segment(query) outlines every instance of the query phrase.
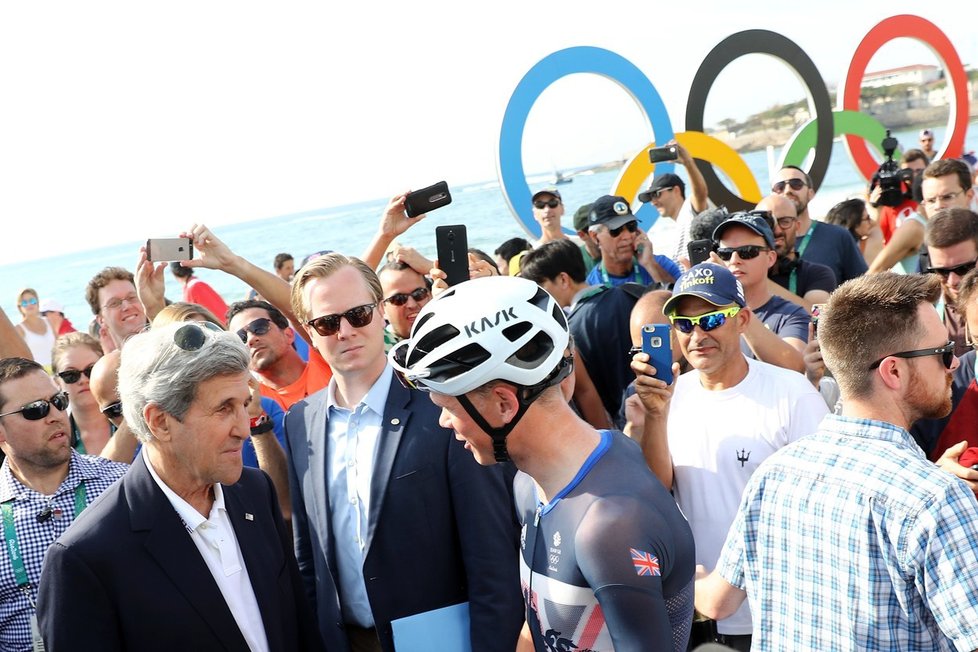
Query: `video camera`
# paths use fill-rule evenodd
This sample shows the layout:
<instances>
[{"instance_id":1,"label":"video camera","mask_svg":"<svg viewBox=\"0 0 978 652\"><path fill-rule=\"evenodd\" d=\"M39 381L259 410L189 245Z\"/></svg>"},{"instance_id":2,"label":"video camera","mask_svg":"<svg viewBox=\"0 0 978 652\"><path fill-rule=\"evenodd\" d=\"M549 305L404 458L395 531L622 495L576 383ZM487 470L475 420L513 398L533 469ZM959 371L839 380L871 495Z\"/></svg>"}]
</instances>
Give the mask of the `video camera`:
<instances>
[{"instance_id":1,"label":"video camera","mask_svg":"<svg viewBox=\"0 0 978 652\"><path fill-rule=\"evenodd\" d=\"M913 199L912 191L914 176L913 170L907 169L900 169L898 163L893 159L893 155L898 145L898 141L891 136L891 132L887 129L886 136L881 143L886 159L874 174L871 183L871 191L878 185L882 190L879 198L874 205L894 207L898 206L905 201Z\"/></svg>"}]
</instances>

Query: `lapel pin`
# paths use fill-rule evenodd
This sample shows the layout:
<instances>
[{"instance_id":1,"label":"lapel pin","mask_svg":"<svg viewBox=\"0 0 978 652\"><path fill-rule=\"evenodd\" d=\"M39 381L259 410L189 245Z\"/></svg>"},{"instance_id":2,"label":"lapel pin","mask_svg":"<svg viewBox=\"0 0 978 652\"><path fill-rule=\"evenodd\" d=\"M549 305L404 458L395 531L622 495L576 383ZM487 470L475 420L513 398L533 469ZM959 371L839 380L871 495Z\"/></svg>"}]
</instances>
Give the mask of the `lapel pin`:
<instances>
[{"instance_id":1,"label":"lapel pin","mask_svg":"<svg viewBox=\"0 0 978 652\"><path fill-rule=\"evenodd\" d=\"M397 417L391 419L391 425L398 425L400 422L399 418L395 418Z\"/></svg>"},{"instance_id":2,"label":"lapel pin","mask_svg":"<svg viewBox=\"0 0 978 652\"><path fill-rule=\"evenodd\" d=\"M254 521L254 516L250 513L245 513L244 516L245 520L250 521Z\"/></svg>"}]
</instances>

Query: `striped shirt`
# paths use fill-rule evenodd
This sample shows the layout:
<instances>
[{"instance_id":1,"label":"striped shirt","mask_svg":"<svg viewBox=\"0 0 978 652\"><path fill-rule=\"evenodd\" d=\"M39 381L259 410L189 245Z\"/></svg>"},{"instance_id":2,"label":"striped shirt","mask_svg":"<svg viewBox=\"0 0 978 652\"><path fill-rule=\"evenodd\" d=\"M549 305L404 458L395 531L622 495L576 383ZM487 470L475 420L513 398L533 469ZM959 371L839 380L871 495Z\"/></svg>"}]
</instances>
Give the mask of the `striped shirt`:
<instances>
[{"instance_id":1,"label":"striped shirt","mask_svg":"<svg viewBox=\"0 0 978 652\"><path fill-rule=\"evenodd\" d=\"M76 487L84 481L87 506L126 471L129 466L95 457L83 456L72 450L68 474L55 493L49 496L37 492L25 486L13 476L6 460L0 468L0 503L12 502L15 530L26 572L29 579L32 599L36 599L38 583L45 554L50 544L63 534L74 519ZM23 590L18 588L9 554L9 542L5 541L0 557L0 651L31 651L30 618L33 608ZM51 508L51 517L38 521L38 514Z\"/></svg>"},{"instance_id":2,"label":"striped shirt","mask_svg":"<svg viewBox=\"0 0 978 652\"><path fill-rule=\"evenodd\" d=\"M978 503L965 483L929 462L906 430L883 422L829 415L818 432L773 454L752 476L718 563L718 571L728 582L747 591L754 619L753 650L970 650L978 648Z\"/></svg>"}]
</instances>

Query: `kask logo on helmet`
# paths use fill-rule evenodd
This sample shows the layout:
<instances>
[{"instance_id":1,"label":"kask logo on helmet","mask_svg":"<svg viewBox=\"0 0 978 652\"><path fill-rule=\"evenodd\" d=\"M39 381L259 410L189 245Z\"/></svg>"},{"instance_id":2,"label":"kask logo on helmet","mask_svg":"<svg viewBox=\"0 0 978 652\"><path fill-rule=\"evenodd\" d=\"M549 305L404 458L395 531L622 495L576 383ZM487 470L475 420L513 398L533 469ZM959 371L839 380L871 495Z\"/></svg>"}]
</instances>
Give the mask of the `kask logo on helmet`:
<instances>
[{"instance_id":1,"label":"kask logo on helmet","mask_svg":"<svg viewBox=\"0 0 978 652\"><path fill-rule=\"evenodd\" d=\"M494 319L489 316L485 316L480 319L475 320L464 326L465 335L470 338L474 335L480 334L503 323L518 319L515 313L515 306L511 306L509 309L500 310L495 312Z\"/></svg>"}]
</instances>

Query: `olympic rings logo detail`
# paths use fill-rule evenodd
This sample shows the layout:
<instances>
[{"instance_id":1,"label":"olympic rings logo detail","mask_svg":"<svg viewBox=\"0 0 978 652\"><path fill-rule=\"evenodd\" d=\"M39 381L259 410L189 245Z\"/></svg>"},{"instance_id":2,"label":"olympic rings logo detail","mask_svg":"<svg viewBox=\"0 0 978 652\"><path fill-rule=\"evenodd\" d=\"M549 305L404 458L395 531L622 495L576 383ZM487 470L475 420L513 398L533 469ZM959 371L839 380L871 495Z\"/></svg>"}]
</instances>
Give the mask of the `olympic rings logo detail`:
<instances>
[{"instance_id":1,"label":"olympic rings logo detail","mask_svg":"<svg viewBox=\"0 0 978 652\"><path fill-rule=\"evenodd\" d=\"M650 80L631 62L610 50L582 45L554 52L533 66L517 85L506 108L502 122L497 159L499 183L511 211L527 232L538 238L542 231L532 216L531 197L522 162L522 134L531 108L543 91L561 77L578 73L598 74L612 80L629 93L643 111L654 137L625 163L610 192L634 201L644 182L653 173L674 172L674 163L650 164L646 150L674 138L688 150L705 178L711 201L734 211L753 207L762 197L762 191L744 159L727 144L703 132L704 109L712 84L724 68L739 57L755 53L771 55L793 68L806 88L813 117L797 129L783 149L780 165L802 165L810 152L815 151L809 171L816 192L823 180L830 161L833 139L840 135L856 171L867 181L880 164L867 148L867 141L878 151L886 129L878 120L859 111L861 83L870 59L886 42L902 37L916 39L929 47L940 61L953 94L948 119L948 135L938 151L940 157L959 157L963 150L969 111L966 74L960 58L946 35L934 24L919 16L899 15L884 19L870 30L856 48L839 93L838 108L834 109L825 82L809 56L791 40L772 31L756 29L735 33L717 44L702 62L691 84L686 110L686 131L675 133L661 97ZM642 204L635 213L643 228L649 228L659 216L652 204ZM713 166L718 167L736 187L736 195L718 177Z\"/></svg>"}]
</instances>

